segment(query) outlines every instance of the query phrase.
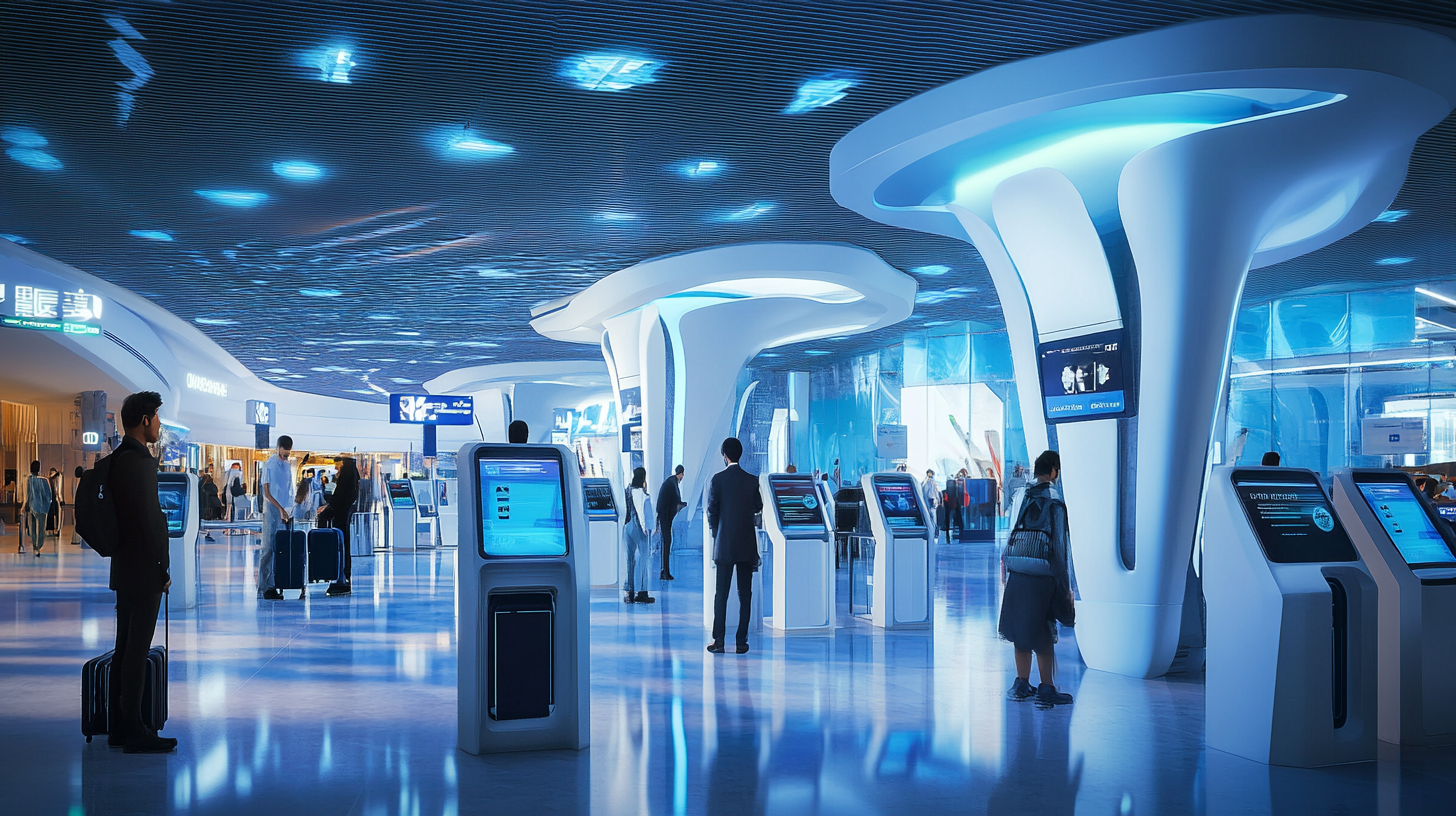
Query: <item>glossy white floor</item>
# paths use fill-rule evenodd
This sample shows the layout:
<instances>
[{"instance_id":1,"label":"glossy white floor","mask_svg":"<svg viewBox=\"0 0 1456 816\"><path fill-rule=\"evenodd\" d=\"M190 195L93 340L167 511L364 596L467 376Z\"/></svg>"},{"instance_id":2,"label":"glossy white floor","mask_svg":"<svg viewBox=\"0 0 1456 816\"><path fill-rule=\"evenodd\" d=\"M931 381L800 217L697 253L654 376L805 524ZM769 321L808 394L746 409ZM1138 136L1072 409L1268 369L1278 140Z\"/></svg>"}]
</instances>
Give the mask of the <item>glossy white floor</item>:
<instances>
[{"instance_id":1,"label":"glossy white floor","mask_svg":"<svg viewBox=\"0 0 1456 816\"><path fill-rule=\"evenodd\" d=\"M654 606L623 606L612 592L594 593L592 608L593 729L591 749L476 758L455 751L455 630L453 550L356 559L354 596L265 603L255 600L251 577L256 544L241 538L202 545L203 603L171 623L170 734L182 740L175 756L127 756L78 734L79 676L83 661L110 647L114 620L103 560L77 546L49 544L41 558L15 554L14 527L0 543L0 811L8 814L235 813L371 814L542 813L650 814L1135 813L1451 813L1456 806L1456 749L1417 751L1384 746L1380 763L1311 771L1272 769L1203 748L1202 676L1136 680L1082 670L1071 638L1062 640L1062 685L1078 696L1075 705L1046 712L1002 699L1012 676L1010 648L993 634L999 587L989 544L942 547L934 633L886 634L844 617L835 637L756 637L749 655L709 656L701 626L699 554L677 558L678 581L660 590Z\"/></svg>"}]
</instances>

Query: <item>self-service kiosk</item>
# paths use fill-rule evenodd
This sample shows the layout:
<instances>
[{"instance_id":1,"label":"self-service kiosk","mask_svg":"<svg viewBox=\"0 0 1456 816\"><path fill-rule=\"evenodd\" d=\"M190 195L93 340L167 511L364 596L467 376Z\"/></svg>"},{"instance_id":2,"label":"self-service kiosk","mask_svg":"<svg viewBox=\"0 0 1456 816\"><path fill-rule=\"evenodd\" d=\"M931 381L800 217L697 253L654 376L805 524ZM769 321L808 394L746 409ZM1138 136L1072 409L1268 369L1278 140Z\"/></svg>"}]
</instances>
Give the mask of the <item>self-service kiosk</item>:
<instances>
[{"instance_id":1,"label":"self-service kiosk","mask_svg":"<svg viewBox=\"0 0 1456 816\"><path fill-rule=\"evenodd\" d=\"M908 473L893 472L864 474L862 482L874 540L870 618L874 625L886 628L925 628L931 625L933 561L934 553L930 538L930 526L934 520L927 520L921 500L919 486Z\"/></svg>"},{"instance_id":2,"label":"self-service kiosk","mask_svg":"<svg viewBox=\"0 0 1456 816\"><path fill-rule=\"evenodd\" d=\"M765 622L772 628L787 632L833 634L836 622L836 575L834 565L833 535L820 491L810 475L786 474L764 474L759 479L765 510L763 514L764 528L771 541L773 613Z\"/></svg>"},{"instance_id":3,"label":"self-service kiosk","mask_svg":"<svg viewBox=\"0 0 1456 816\"><path fill-rule=\"evenodd\" d=\"M620 545L620 523L615 502L613 487L609 478L582 478L585 510L587 516L589 545L591 552L591 569L590 584L595 587L616 587L624 570L621 562L624 557L624 550Z\"/></svg>"},{"instance_id":4,"label":"self-service kiosk","mask_svg":"<svg viewBox=\"0 0 1456 816\"><path fill-rule=\"evenodd\" d=\"M198 477L194 474L175 472L158 472L158 498L167 523L171 587L167 595L169 609L193 609L198 604L198 585L196 548L200 527L200 494Z\"/></svg>"},{"instance_id":5,"label":"self-service kiosk","mask_svg":"<svg viewBox=\"0 0 1456 816\"><path fill-rule=\"evenodd\" d=\"M1420 745L1456 743L1456 640L1456 539L1449 525L1442 523L1434 506L1421 495L1410 475L1400 470L1341 469L1335 473L1334 504L1378 589L1379 737L1387 742Z\"/></svg>"},{"instance_id":6,"label":"self-service kiosk","mask_svg":"<svg viewBox=\"0 0 1456 816\"><path fill-rule=\"evenodd\" d=\"M574 455L566 446L474 443L460 449L458 463L462 508L459 518L459 584L458 747L470 754L562 748L581 749L588 745L590 724L588 635L590 550L581 480Z\"/></svg>"},{"instance_id":7,"label":"self-service kiosk","mask_svg":"<svg viewBox=\"0 0 1456 816\"><path fill-rule=\"evenodd\" d=\"M1375 760L1376 746L1376 585L1329 502L1316 474L1304 469L1227 467L1214 470L1206 507L1202 577L1207 611L1206 744L1212 747L1266 764L1306 767Z\"/></svg>"},{"instance_id":8,"label":"self-service kiosk","mask_svg":"<svg viewBox=\"0 0 1456 816\"><path fill-rule=\"evenodd\" d=\"M388 499L389 523L387 527L390 539L387 545L396 550L414 550L416 545L416 506L414 493L409 480L389 480L386 484Z\"/></svg>"},{"instance_id":9,"label":"self-service kiosk","mask_svg":"<svg viewBox=\"0 0 1456 816\"><path fill-rule=\"evenodd\" d=\"M443 547L453 548L458 546L458 482L454 479L435 479L433 483L439 541Z\"/></svg>"},{"instance_id":10,"label":"self-service kiosk","mask_svg":"<svg viewBox=\"0 0 1456 816\"><path fill-rule=\"evenodd\" d=\"M434 482L430 480L409 480L415 504L414 526L415 534L415 548L434 548L436 544L436 528L439 516L434 489Z\"/></svg>"}]
</instances>

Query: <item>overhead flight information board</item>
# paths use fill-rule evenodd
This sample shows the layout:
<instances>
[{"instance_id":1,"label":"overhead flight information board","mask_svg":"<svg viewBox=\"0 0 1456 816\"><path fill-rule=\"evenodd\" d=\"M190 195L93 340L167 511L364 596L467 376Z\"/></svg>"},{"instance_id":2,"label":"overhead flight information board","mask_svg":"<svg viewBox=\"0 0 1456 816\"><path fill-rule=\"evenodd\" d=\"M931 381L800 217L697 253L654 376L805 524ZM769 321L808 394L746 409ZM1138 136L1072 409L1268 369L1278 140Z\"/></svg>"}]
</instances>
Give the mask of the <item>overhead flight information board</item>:
<instances>
[{"instance_id":1,"label":"overhead flight information board","mask_svg":"<svg viewBox=\"0 0 1456 816\"><path fill-rule=\"evenodd\" d=\"M1410 566L1434 564L1448 565L1456 563L1456 558L1446 540L1436 528L1424 506L1405 480L1395 481L1362 481L1357 478L1357 486L1404 561Z\"/></svg>"},{"instance_id":2,"label":"overhead flight information board","mask_svg":"<svg viewBox=\"0 0 1456 816\"><path fill-rule=\"evenodd\" d=\"M1315 475L1296 471L1268 471L1236 470L1231 477L1246 516L1268 560L1275 563L1349 562L1357 560L1357 553L1334 512Z\"/></svg>"}]
</instances>

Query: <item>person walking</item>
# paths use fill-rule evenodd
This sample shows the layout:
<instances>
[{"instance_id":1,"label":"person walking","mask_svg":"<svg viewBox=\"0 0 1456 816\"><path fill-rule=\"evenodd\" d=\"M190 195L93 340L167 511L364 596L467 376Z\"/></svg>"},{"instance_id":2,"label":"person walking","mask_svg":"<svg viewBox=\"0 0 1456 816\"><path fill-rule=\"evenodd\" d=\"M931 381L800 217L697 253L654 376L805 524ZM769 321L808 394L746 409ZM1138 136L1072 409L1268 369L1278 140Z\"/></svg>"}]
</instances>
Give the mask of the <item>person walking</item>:
<instances>
[{"instance_id":1,"label":"person walking","mask_svg":"<svg viewBox=\"0 0 1456 816\"><path fill-rule=\"evenodd\" d=\"M1070 536L1065 505L1052 491L1060 472L1060 456L1054 451L1044 451L1034 462L1036 484L1026 491L1021 510L1002 558L1007 575L998 628L999 635L1013 644L1017 677L1007 695L1012 701L1023 701L1035 697L1037 706L1043 708L1073 703L1072 695L1058 692L1054 684L1057 623L1074 624L1074 612L1069 565ZM1034 689L1029 682L1033 653L1040 673L1040 684Z\"/></svg>"},{"instance_id":2,"label":"person walking","mask_svg":"<svg viewBox=\"0 0 1456 816\"><path fill-rule=\"evenodd\" d=\"M223 494L228 521L240 521L246 519L246 483L240 463L235 461L230 467L224 479Z\"/></svg>"},{"instance_id":3,"label":"person walking","mask_svg":"<svg viewBox=\"0 0 1456 816\"><path fill-rule=\"evenodd\" d=\"M157 392L140 392L127 396L120 413L125 435L111 458L108 483L116 513L117 547L111 558L110 587L116 594L116 639L109 687L111 722L107 744L124 748L125 753L165 753L176 749L177 739L162 737L142 722L147 660L163 595L170 588L168 530L158 495L158 463L145 446L158 442L162 425L157 413L163 401ZM165 676L154 681L165 684Z\"/></svg>"},{"instance_id":4,"label":"person walking","mask_svg":"<svg viewBox=\"0 0 1456 816\"><path fill-rule=\"evenodd\" d=\"M49 469L47 479L51 492L51 501L47 514L47 532L56 535L59 539L62 523L62 509L64 505L62 489L63 489L63 478L60 472L54 467Z\"/></svg>"},{"instance_id":5,"label":"person walking","mask_svg":"<svg viewBox=\"0 0 1456 816\"><path fill-rule=\"evenodd\" d=\"M652 526L654 516L651 498L646 488L646 470L642 467L634 468L632 480L626 492L626 519L623 533L627 559L627 571L624 603L654 603L655 599L650 596L645 588L647 581L649 549L653 531Z\"/></svg>"},{"instance_id":6,"label":"person walking","mask_svg":"<svg viewBox=\"0 0 1456 816\"><path fill-rule=\"evenodd\" d=\"M40 475L41 464L37 459L30 463L30 474L27 478L21 510L21 516L23 520L23 532L28 533L31 539L34 554L38 559L45 539L47 519L53 499L50 482ZM22 534L18 551L23 553L24 537Z\"/></svg>"},{"instance_id":7,"label":"person walking","mask_svg":"<svg viewBox=\"0 0 1456 816\"><path fill-rule=\"evenodd\" d=\"M685 475L685 468L679 463L673 475L664 480L658 491L656 507L658 527L661 537L661 568L659 576L661 580L675 580L670 572L669 559L675 517L687 505L682 501L680 484Z\"/></svg>"},{"instance_id":8,"label":"person walking","mask_svg":"<svg viewBox=\"0 0 1456 816\"><path fill-rule=\"evenodd\" d=\"M750 650L747 638L751 612L752 575L760 563L754 517L763 510L763 504L757 478L743 470L739 464L743 450L742 441L729 436L719 449L726 467L714 476L709 485L708 522L713 537L712 556L716 566L716 584L712 638L706 651L724 653L725 621L728 591L736 573L739 607L739 619L736 632L736 652L742 655Z\"/></svg>"},{"instance_id":9,"label":"person walking","mask_svg":"<svg viewBox=\"0 0 1456 816\"><path fill-rule=\"evenodd\" d=\"M927 469L924 481L921 486L922 496L932 535L932 543L938 538L939 526L937 509L940 504L940 493L933 469Z\"/></svg>"},{"instance_id":10,"label":"person walking","mask_svg":"<svg viewBox=\"0 0 1456 816\"><path fill-rule=\"evenodd\" d=\"M326 506L318 512L319 521L341 531L344 545L344 574L325 591L328 596L349 595L352 590L352 565L351 524L356 501L359 495L360 473L353 458L345 457L340 462L334 482L334 489L328 496Z\"/></svg>"},{"instance_id":11,"label":"person walking","mask_svg":"<svg viewBox=\"0 0 1456 816\"><path fill-rule=\"evenodd\" d=\"M275 536L292 517L290 510L294 485L291 466L289 462L293 444L290 436L284 435L279 437L275 453L264 464L259 492L263 502L263 535L260 549L257 587L266 600L279 600L283 598L282 592L276 587L275 560Z\"/></svg>"}]
</instances>

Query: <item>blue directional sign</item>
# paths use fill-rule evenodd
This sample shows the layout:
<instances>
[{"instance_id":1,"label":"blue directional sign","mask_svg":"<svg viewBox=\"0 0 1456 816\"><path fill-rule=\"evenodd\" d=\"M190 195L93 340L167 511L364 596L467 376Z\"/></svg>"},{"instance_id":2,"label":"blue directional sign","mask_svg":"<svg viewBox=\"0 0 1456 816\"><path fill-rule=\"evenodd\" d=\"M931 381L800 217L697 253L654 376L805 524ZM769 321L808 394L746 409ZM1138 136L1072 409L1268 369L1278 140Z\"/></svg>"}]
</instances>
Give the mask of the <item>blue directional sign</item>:
<instances>
[{"instance_id":1,"label":"blue directional sign","mask_svg":"<svg viewBox=\"0 0 1456 816\"><path fill-rule=\"evenodd\" d=\"M451 425L470 425L473 420L473 396L420 395L390 394L390 422L396 424Z\"/></svg>"}]
</instances>

